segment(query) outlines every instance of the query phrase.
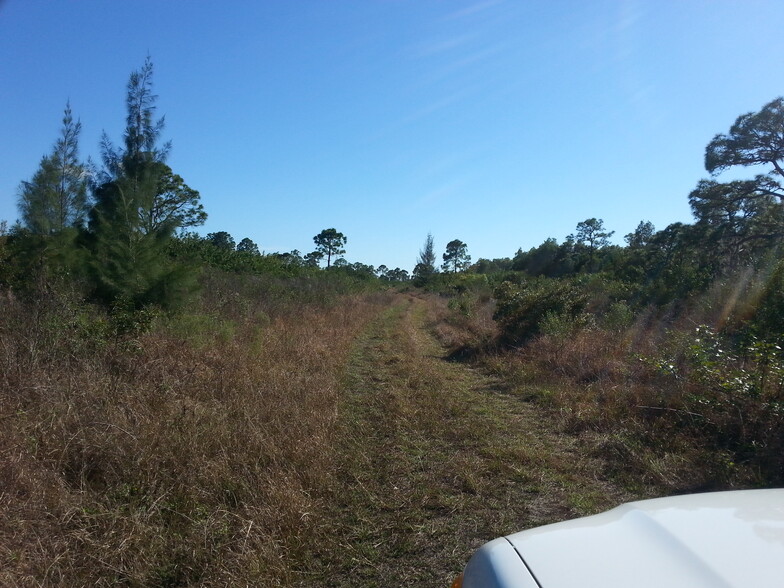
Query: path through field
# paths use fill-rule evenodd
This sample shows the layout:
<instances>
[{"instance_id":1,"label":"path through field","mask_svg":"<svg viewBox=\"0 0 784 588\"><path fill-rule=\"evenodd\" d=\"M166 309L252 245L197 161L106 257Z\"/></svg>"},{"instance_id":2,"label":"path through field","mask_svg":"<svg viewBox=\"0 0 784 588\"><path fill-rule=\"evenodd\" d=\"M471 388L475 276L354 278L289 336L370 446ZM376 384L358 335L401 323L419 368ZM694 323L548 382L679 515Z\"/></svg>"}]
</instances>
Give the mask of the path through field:
<instances>
[{"instance_id":1,"label":"path through field","mask_svg":"<svg viewBox=\"0 0 784 588\"><path fill-rule=\"evenodd\" d=\"M582 454L574 437L560 434L542 410L504 386L502 381L463 364L446 360L447 353L427 330L427 300L410 296L386 311L360 338L351 361L339 417L340 455L328 519L334 522L334 546L323 554L319 583L334 586L447 586L474 550L484 542L499 535L611 507L629 497L601 478L601 464Z\"/></svg>"}]
</instances>

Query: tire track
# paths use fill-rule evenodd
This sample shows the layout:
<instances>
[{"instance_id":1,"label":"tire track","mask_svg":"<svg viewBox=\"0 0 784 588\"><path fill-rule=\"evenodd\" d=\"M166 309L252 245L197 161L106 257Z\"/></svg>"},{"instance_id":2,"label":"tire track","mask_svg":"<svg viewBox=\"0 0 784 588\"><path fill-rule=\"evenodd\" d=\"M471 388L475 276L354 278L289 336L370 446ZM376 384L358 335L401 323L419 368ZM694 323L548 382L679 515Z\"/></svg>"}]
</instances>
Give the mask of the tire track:
<instances>
[{"instance_id":1,"label":"tire track","mask_svg":"<svg viewBox=\"0 0 784 588\"><path fill-rule=\"evenodd\" d=\"M560 434L539 408L507 391L503 381L464 365L444 360L447 353L424 327L428 299L404 297L379 317L358 341L350 363L338 423L338 453L334 486L329 500L336 540L323 560L327 586L446 586L478 545L499 535L614 506L627 496L600 477L601 465L581 454L574 438Z\"/></svg>"}]
</instances>

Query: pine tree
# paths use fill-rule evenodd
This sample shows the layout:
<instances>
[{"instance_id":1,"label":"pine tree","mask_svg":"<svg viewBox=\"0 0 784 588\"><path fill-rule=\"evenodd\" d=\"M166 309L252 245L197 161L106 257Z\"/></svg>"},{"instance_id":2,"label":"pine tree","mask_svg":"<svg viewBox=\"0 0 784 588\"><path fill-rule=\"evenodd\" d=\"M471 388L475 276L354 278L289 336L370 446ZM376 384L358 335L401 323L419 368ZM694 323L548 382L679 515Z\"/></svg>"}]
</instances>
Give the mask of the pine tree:
<instances>
[{"instance_id":1,"label":"pine tree","mask_svg":"<svg viewBox=\"0 0 784 588\"><path fill-rule=\"evenodd\" d=\"M448 243L443 257L444 262L441 268L446 272L456 273L466 269L470 264L471 258L467 251L467 245L460 240L456 239Z\"/></svg>"},{"instance_id":2,"label":"pine tree","mask_svg":"<svg viewBox=\"0 0 784 588\"><path fill-rule=\"evenodd\" d=\"M313 239L317 249L322 255L327 257L327 268L330 268L333 257L345 254L345 250L343 248L347 242L347 238L341 233L337 231L333 228L329 228L321 231L318 235L314 236Z\"/></svg>"},{"instance_id":3,"label":"pine tree","mask_svg":"<svg viewBox=\"0 0 784 588\"><path fill-rule=\"evenodd\" d=\"M416 265L413 271L413 277L417 285L421 286L429 280L437 271L435 266L436 256L434 249L434 242L432 234L428 233L425 243L419 254Z\"/></svg>"},{"instance_id":4,"label":"pine tree","mask_svg":"<svg viewBox=\"0 0 784 588\"><path fill-rule=\"evenodd\" d=\"M260 255L260 252L256 243L255 243L250 238L246 237L241 240L237 246L236 251L248 253L254 255Z\"/></svg>"},{"instance_id":5,"label":"pine tree","mask_svg":"<svg viewBox=\"0 0 784 588\"><path fill-rule=\"evenodd\" d=\"M73 119L70 103L67 103L62 121L61 133L52 150L51 154L43 157L36 172L30 180L22 182L19 191L19 207L24 227L34 234L41 235L49 235L61 232L68 227L81 227L84 223L88 208L87 188L88 184L88 168L79 161L78 152L78 142L82 123Z\"/></svg>"},{"instance_id":6,"label":"pine tree","mask_svg":"<svg viewBox=\"0 0 784 588\"><path fill-rule=\"evenodd\" d=\"M175 229L203 225L207 217L200 200L199 192L191 188L165 163L171 148L171 141L159 146L159 140L165 125L165 117L154 120L157 98L152 89L153 65L149 56L140 70L132 73L129 79L126 98L127 116L122 148L115 147L105 132L102 138L101 147L104 169L100 179L102 184L123 179L127 181L125 188L126 197L134 200L141 221L140 228L145 232L157 231L167 224L173 225Z\"/></svg>"},{"instance_id":7,"label":"pine tree","mask_svg":"<svg viewBox=\"0 0 784 588\"><path fill-rule=\"evenodd\" d=\"M162 186L169 188L174 180L174 190L187 188L178 176L174 178L165 160L170 148L170 142L158 148L158 141L164 125L164 118L154 121L156 95L152 91L152 62L148 56L143 68L131 74L127 88L127 115L123 149L115 148L105 133L101 142L104 169L101 175L101 182L94 190L96 202L90 216L89 244L93 255L90 262L90 269L97 296L108 302L122 301L125 306L138 308L150 303L168 306L182 298L182 294L190 289L190 281L182 268L174 265L167 255L168 242L189 208L173 210L160 204ZM198 192L187 195L191 204L197 202Z\"/></svg>"}]
</instances>

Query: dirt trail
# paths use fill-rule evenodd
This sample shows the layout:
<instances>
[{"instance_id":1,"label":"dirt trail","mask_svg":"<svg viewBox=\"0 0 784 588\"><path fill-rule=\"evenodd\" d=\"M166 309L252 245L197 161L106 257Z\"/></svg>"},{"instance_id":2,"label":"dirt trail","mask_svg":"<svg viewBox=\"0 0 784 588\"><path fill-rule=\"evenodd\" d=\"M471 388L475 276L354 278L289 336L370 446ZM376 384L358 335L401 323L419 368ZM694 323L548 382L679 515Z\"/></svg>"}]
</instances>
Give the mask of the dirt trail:
<instances>
[{"instance_id":1,"label":"dirt trail","mask_svg":"<svg viewBox=\"0 0 784 588\"><path fill-rule=\"evenodd\" d=\"M477 546L498 535L611 507L627 498L622 491L601 479L601 463L582 455L574 439L560 434L540 409L506 389L502 381L465 365L445 360L447 354L426 329L426 300L410 297L389 309L359 340L349 371L339 422L342 442L330 518L334 523L336 561L328 561L321 580L331 586L447 586Z\"/></svg>"}]
</instances>

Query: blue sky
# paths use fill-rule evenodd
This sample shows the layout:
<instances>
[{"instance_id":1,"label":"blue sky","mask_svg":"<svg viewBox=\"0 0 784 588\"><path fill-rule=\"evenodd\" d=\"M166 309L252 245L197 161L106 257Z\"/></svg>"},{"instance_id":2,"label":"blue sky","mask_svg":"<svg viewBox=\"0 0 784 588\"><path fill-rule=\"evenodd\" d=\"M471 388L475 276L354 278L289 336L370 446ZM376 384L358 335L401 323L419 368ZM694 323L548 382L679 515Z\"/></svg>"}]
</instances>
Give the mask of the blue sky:
<instances>
[{"instance_id":1,"label":"blue sky","mask_svg":"<svg viewBox=\"0 0 784 588\"><path fill-rule=\"evenodd\" d=\"M511 256L553 237L562 241L582 219L601 217L619 242L644 219L661 229L673 222L692 222L687 197L702 176L704 147L716 133L726 132L738 115L758 109L784 92L784 2L701 0L265 0L220 2L159 0L0 0L0 219L16 220L17 185L31 176L56 139L66 99L82 122L81 155L99 159L98 143L103 130L117 143L124 127L124 97L128 75L152 56L159 113L166 116L165 138L173 142L169 165L200 193L210 219L199 233L226 230L238 240L248 236L266 251L313 250L313 235L332 226L348 236L347 260L412 270L427 233L432 231L438 253L455 237L466 242L473 259Z\"/></svg>"}]
</instances>

